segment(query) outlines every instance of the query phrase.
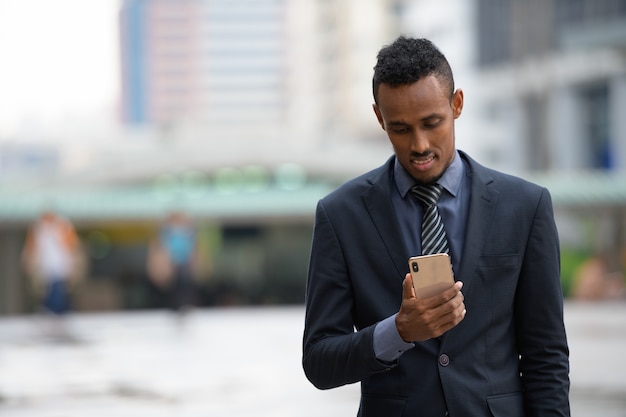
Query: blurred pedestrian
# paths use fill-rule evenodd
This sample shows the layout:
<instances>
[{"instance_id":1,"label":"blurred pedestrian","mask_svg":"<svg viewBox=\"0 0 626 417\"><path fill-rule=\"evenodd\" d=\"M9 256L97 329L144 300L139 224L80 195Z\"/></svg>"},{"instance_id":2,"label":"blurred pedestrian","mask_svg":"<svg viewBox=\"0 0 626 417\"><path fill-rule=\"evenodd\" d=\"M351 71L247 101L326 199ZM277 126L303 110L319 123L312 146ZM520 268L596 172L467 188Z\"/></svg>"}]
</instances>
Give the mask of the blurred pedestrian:
<instances>
[{"instance_id":1,"label":"blurred pedestrian","mask_svg":"<svg viewBox=\"0 0 626 417\"><path fill-rule=\"evenodd\" d=\"M197 251L197 231L191 219L184 213L180 211L171 212L161 226L157 237L150 243L147 262L148 275L154 284L160 289L167 293L169 307L178 312L184 312L195 304L195 286L194 267Z\"/></svg>"},{"instance_id":2,"label":"blurred pedestrian","mask_svg":"<svg viewBox=\"0 0 626 417\"><path fill-rule=\"evenodd\" d=\"M53 315L63 315L71 309L71 300L70 295L71 285L81 278L84 266L79 237L70 221L52 211L45 211L39 217L28 229L25 243L22 254L22 262L33 283L36 294L44 311Z\"/></svg>"}]
</instances>

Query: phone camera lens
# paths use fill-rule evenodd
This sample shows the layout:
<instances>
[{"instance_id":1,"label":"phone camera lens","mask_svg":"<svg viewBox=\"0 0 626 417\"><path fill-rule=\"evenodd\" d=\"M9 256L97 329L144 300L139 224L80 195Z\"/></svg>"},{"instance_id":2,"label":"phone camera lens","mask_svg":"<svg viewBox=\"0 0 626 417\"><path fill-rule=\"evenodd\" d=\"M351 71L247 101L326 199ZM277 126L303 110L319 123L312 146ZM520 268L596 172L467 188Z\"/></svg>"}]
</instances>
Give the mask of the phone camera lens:
<instances>
[{"instance_id":1,"label":"phone camera lens","mask_svg":"<svg viewBox=\"0 0 626 417\"><path fill-rule=\"evenodd\" d=\"M418 264L417 262L412 262L412 268L413 272L418 272L419 269Z\"/></svg>"}]
</instances>

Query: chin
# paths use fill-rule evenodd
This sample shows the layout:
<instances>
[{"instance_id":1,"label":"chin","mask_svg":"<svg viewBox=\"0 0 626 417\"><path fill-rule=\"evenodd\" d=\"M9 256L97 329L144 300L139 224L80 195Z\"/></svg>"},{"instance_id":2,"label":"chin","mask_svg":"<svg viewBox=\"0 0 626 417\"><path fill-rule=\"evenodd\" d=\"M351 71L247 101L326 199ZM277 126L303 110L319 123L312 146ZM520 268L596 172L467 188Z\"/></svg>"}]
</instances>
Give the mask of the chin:
<instances>
[{"instance_id":1,"label":"chin","mask_svg":"<svg viewBox=\"0 0 626 417\"><path fill-rule=\"evenodd\" d=\"M412 174L413 178L418 185L430 185L435 183L442 177L445 170L437 171L437 173L423 172L413 172Z\"/></svg>"},{"instance_id":2,"label":"chin","mask_svg":"<svg viewBox=\"0 0 626 417\"><path fill-rule=\"evenodd\" d=\"M414 176L413 177L414 180L417 185L421 185L425 186L430 185L435 183L441 178L442 174L434 176L426 176L422 175L418 177Z\"/></svg>"},{"instance_id":3,"label":"chin","mask_svg":"<svg viewBox=\"0 0 626 417\"><path fill-rule=\"evenodd\" d=\"M440 177L434 177L436 178L429 179L423 180L425 179L417 179L416 181L416 185L425 186L427 186L432 185L436 183Z\"/></svg>"}]
</instances>

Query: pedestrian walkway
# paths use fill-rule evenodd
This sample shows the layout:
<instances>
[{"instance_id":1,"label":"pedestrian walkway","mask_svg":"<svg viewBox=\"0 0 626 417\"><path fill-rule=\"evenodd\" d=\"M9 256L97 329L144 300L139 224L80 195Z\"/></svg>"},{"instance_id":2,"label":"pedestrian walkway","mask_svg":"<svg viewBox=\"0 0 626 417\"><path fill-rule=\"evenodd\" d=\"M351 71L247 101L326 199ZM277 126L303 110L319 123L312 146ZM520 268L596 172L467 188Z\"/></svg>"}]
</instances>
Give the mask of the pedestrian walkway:
<instances>
[{"instance_id":1,"label":"pedestrian walkway","mask_svg":"<svg viewBox=\"0 0 626 417\"><path fill-rule=\"evenodd\" d=\"M126 417L208 417L285 417L356 416L359 397L358 384L327 391L316 390L305 378L300 363L303 307L287 307L209 309L197 310L182 319L168 311L77 314L70 317L61 329L54 329L31 317L13 317L0 319L0 416L15 417ZM571 349L572 413L573 417L626 417L626 407L626 303L598 304L566 303L566 321Z\"/></svg>"},{"instance_id":2,"label":"pedestrian walkway","mask_svg":"<svg viewBox=\"0 0 626 417\"><path fill-rule=\"evenodd\" d=\"M572 417L626 417L626 302L567 302L565 309L565 318L570 348L570 366Z\"/></svg>"}]
</instances>

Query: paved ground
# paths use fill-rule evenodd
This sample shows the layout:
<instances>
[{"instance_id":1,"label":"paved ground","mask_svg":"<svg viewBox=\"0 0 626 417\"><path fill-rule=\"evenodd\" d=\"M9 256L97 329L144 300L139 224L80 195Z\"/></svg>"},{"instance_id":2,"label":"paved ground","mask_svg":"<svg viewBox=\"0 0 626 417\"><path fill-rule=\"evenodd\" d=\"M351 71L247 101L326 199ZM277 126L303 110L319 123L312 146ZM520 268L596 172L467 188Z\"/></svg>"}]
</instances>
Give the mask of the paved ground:
<instances>
[{"instance_id":1,"label":"paved ground","mask_svg":"<svg viewBox=\"0 0 626 417\"><path fill-rule=\"evenodd\" d=\"M358 403L358 384L328 391L318 391L306 381L300 366L300 343L303 315L302 307L270 307L264 308L212 309L195 311L181 322L167 312L81 314L72 316L66 324L74 339L61 341L45 336L49 328L31 317L0 318L0 416L21 417L147 416L154 417L234 417L355 416ZM626 417L626 303L583 304L568 302L566 306L566 319L571 349L572 415L576 417Z\"/></svg>"}]
</instances>

